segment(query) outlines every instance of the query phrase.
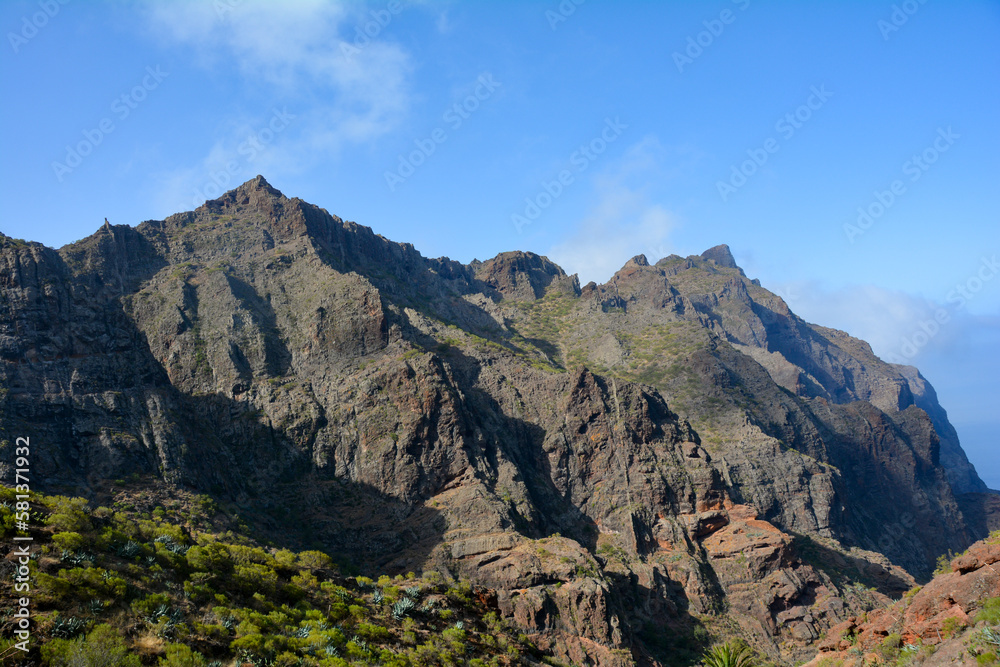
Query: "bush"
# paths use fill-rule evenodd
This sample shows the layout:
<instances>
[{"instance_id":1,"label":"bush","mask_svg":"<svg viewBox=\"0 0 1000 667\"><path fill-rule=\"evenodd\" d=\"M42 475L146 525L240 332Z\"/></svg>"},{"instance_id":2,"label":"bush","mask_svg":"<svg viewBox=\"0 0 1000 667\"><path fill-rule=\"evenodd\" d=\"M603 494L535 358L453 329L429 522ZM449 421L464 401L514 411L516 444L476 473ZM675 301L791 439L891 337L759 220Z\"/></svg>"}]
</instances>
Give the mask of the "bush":
<instances>
[{"instance_id":1,"label":"bush","mask_svg":"<svg viewBox=\"0 0 1000 667\"><path fill-rule=\"evenodd\" d=\"M983 621L990 625L995 625L1000 624L1000 597L987 598L983 603L981 608L974 618L977 623Z\"/></svg>"},{"instance_id":2,"label":"bush","mask_svg":"<svg viewBox=\"0 0 1000 667\"><path fill-rule=\"evenodd\" d=\"M78 532L59 532L52 535L52 541L61 549L73 552L80 550L86 545L86 541Z\"/></svg>"},{"instance_id":3,"label":"bush","mask_svg":"<svg viewBox=\"0 0 1000 667\"><path fill-rule=\"evenodd\" d=\"M130 655L128 647L124 641L113 628L107 625L98 625L86 637L73 640L55 639L42 646L41 651L44 662L53 667L142 667L138 655Z\"/></svg>"},{"instance_id":4,"label":"bush","mask_svg":"<svg viewBox=\"0 0 1000 667\"><path fill-rule=\"evenodd\" d=\"M171 644L166 647L165 657L161 658L158 663L159 667L207 667L207 662L201 654L182 644Z\"/></svg>"}]
</instances>

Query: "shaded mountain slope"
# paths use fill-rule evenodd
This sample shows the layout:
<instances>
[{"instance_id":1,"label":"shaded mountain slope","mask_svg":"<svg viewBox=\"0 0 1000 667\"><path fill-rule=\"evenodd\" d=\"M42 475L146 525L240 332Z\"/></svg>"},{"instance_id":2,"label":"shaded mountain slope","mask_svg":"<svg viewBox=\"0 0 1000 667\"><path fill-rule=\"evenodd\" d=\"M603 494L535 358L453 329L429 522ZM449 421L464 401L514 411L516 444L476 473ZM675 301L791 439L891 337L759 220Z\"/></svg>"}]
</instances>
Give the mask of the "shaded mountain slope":
<instances>
[{"instance_id":1,"label":"shaded mountain slope","mask_svg":"<svg viewBox=\"0 0 1000 667\"><path fill-rule=\"evenodd\" d=\"M84 493L98 483L139 473L234 501L259 530L277 533L292 546L315 545L354 562L395 571L433 570L495 590L499 609L532 635L539 646L576 663L617 664L678 660L696 626L742 635L777 661L802 659L823 630L928 576L939 554L963 549L986 530L988 510L967 522L955 491L984 490L964 456L929 385L914 370L882 363L861 340L801 321L777 297L745 277L724 245L699 257L631 260L608 283L583 285L543 257L517 251L467 265L421 254L297 199L288 199L259 177L195 210L132 227L113 225L59 251L0 237L0 345L4 448L25 432L41 445L33 466L45 487ZM860 580L881 592L861 595L853 585Z\"/></svg>"}]
</instances>

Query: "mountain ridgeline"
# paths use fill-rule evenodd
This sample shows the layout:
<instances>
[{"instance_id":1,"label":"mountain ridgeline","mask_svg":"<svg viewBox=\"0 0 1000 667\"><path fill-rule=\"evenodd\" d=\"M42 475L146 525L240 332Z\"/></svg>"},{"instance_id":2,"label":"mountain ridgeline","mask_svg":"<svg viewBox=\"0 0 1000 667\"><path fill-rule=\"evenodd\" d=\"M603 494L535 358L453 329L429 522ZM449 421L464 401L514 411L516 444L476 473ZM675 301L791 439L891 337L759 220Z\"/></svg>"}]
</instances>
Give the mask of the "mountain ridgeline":
<instances>
[{"instance_id":1,"label":"mountain ridgeline","mask_svg":"<svg viewBox=\"0 0 1000 667\"><path fill-rule=\"evenodd\" d=\"M928 578L939 555L962 550L994 526L996 499L977 477L929 383L913 368L884 363L863 340L800 320L780 298L743 274L725 245L692 257L633 258L605 284L581 284L543 256L517 251L469 264L432 258L274 189L260 176L194 210L136 226L106 225L87 238L57 250L0 235L1 476L11 481L15 438L31 436L33 479L46 491L88 496L134 475L207 494L236 508L250 525L276 543L320 549L364 571L431 571L475 585L543 650L573 664L669 664L705 625L714 634L741 635L759 651L784 664L810 658L822 632Z\"/></svg>"}]
</instances>

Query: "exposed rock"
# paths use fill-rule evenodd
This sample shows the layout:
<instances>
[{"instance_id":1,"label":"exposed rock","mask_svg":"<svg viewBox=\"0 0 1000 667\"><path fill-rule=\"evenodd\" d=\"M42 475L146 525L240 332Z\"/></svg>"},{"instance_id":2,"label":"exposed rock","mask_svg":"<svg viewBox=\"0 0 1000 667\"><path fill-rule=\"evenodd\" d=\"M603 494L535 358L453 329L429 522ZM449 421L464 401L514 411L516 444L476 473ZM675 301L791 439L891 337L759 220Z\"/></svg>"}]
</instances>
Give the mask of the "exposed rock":
<instances>
[{"instance_id":1,"label":"exposed rock","mask_svg":"<svg viewBox=\"0 0 1000 667\"><path fill-rule=\"evenodd\" d=\"M1000 560L1000 541L992 539L974 544L966 553L952 560L950 572L938 575L927 584L890 606L870 612L864 620L852 617L831 628L828 638L816 646L820 652L808 665L817 665L837 661L856 665L858 657L880 647L890 635L898 636L904 646L935 646L937 650L922 660L926 665L953 664L957 660L967 664L977 664L967 653L974 616L986 600L1000 596L1000 573L992 565Z\"/></svg>"},{"instance_id":2,"label":"exposed rock","mask_svg":"<svg viewBox=\"0 0 1000 667\"><path fill-rule=\"evenodd\" d=\"M822 633L905 590L947 549L960 550L991 526L993 495L957 500L951 484L980 489L929 386L918 375L879 361L861 340L799 320L777 296L746 279L725 245L690 258L632 259L605 285L580 284L544 257L515 251L469 265L432 258L277 191L260 176L194 210L132 227L104 225L92 236L57 251L0 236L0 474L10 479L11 442L27 433L35 444L32 466L41 488L86 494L91 486L140 473L235 502L258 529L292 545L309 540L360 563L395 571L426 569L470 581L542 646L573 664L619 665L666 660L677 645L697 624L721 617L727 606L739 632L773 660L790 663L806 655ZM853 581L875 586L881 593L857 593Z\"/></svg>"}]
</instances>

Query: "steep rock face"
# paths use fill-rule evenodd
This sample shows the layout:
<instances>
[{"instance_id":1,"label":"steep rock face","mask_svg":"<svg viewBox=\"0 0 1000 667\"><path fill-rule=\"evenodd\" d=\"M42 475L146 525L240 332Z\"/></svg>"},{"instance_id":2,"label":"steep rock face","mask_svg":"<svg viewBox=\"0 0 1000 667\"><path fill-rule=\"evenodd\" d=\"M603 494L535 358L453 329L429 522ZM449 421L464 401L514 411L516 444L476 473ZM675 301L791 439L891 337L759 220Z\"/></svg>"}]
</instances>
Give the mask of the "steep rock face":
<instances>
[{"instance_id":1,"label":"steep rock face","mask_svg":"<svg viewBox=\"0 0 1000 667\"><path fill-rule=\"evenodd\" d=\"M531 253L516 251L501 254L478 265L476 269L476 278L494 289L505 298L514 300L529 301L541 298L553 283L572 293L580 293L578 282L567 276L562 269L547 259Z\"/></svg>"},{"instance_id":2,"label":"steep rock face","mask_svg":"<svg viewBox=\"0 0 1000 667\"><path fill-rule=\"evenodd\" d=\"M960 445L957 433L948 420L947 413L939 403L935 390L916 368L909 366L894 366L907 381L916 406L927 412L940 439L940 450L941 464L945 469L954 492L958 494L981 493L987 492L987 488L978 475Z\"/></svg>"},{"instance_id":3,"label":"steep rock face","mask_svg":"<svg viewBox=\"0 0 1000 667\"><path fill-rule=\"evenodd\" d=\"M948 480L962 467L955 439L944 456L947 418L923 379L878 361L864 342L798 320L782 301L745 277L723 245L700 257L630 260L607 284L584 287L548 260L530 253L509 253L468 266L446 259L425 259L416 251L277 191L259 177L195 210L132 227L111 226L57 251L0 237L0 345L4 450L22 433L41 444L34 473L50 488L79 489L139 472L213 493L285 540L307 539L354 561L402 571L428 569L476 582L504 613L553 653L571 662L610 665L671 660L693 627L728 608L740 631L775 661L798 661L826 628L877 603L853 591L856 580L896 594L924 573L939 553L963 548L988 522L981 515L968 526Z\"/></svg>"}]
</instances>

